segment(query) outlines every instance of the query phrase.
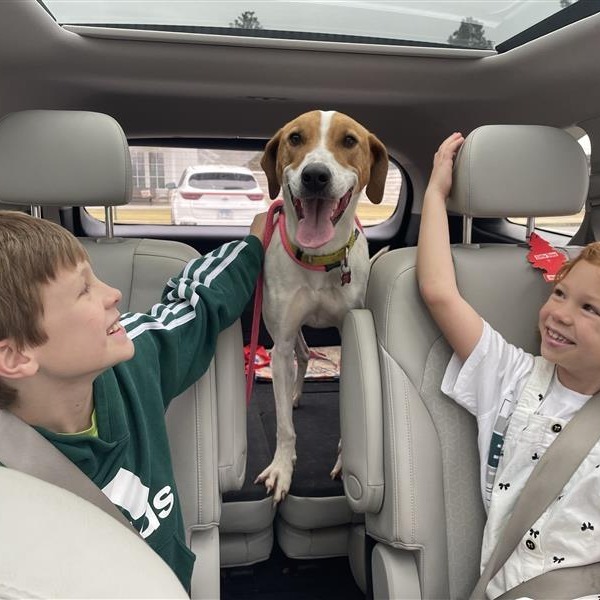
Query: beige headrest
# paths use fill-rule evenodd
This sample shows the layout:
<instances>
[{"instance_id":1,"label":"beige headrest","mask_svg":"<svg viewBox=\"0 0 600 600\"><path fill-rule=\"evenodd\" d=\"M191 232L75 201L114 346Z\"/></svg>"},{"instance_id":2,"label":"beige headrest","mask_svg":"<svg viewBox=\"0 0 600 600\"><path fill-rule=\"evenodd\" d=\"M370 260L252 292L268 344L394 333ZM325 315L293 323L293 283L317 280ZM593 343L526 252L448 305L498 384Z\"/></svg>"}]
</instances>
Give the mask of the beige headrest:
<instances>
[{"instance_id":1,"label":"beige headrest","mask_svg":"<svg viewBox=\"0 0 600 600\"><path fill-rule=\"evenodd\" d=\"M107 206L127 204L130 200L132 188L131 163L127 141L119 124L110 116L94 112L49 110L32 110L9 114L0 121L0 203L14 205L69 206L102 205Z\"/></svg>"},{"instance_id":2,"label":"beige headrest","mask_svg":"<svg viewBox=\"0 0 600 600\"><path fill-rule=\"evenodd\" d=\"M589 179L587 162L584 151L574 138L563 130L551 127L524 125L486 125L478 128L468 135L456 158L452 191L447 207L449 211L472 217L517 217L556 216L574 214L581 210L587 197Z\"/></svg>"}]
</instances>

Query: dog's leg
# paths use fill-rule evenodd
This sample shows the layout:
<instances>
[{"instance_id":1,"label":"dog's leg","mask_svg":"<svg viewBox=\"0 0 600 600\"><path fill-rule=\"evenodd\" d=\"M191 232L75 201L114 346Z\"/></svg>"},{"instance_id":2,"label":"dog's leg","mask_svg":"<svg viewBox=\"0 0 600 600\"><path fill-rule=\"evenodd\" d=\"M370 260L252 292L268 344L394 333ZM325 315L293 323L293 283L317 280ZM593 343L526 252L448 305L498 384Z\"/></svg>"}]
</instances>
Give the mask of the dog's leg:
<instances>
[{"instance_id":1,"label":"dog's leg","mask_svg":"<svg viewBox=\"0 0 600 600\"><path fill-rule=\"evenodd\" d=\"M340 439L338 444L337 455L337 459L335 464L330 474L331 479L335 479L341 474L342 466L342 458L341 454L342 446L342 440Z\"/></svg>"},{"instance_id":2,"label":"dog's leg","mask_svg":"<svg viewBox=\"0 0 600 600\"><path fill-rule=\"evenodd\" d=\"M293 407L296 408L299 406L299 401L301 396L310 353L308 347L301 331L299 331L296 340L295 350L297 367L293 395Z\"/></svg>"},{"instance_id":3,"label":"dog's leg","mask_svg":"<svg viewBox=\"0 0 600 600\"><path fill-rule=\"evenodd\" d=\"M287 342L276 342L272 350L272 362L273 388L276 406L277 440L275 455L270 465L256 478L255 483L264 483L268 493L273 492L273 501L277 503L284 499L289 490L293 470L296 459L295 446L296 437L292 417L292 392L294 384L294 365L293 358L294 340Z\"/></svg>"}]
</instances>

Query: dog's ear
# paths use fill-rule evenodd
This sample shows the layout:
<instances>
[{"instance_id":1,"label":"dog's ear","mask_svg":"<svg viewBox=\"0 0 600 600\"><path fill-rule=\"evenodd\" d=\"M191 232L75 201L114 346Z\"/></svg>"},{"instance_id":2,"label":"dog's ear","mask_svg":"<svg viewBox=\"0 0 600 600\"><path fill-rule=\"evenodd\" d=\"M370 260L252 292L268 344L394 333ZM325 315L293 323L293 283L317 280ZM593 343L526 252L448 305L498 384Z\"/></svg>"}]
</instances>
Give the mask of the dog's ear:
<instances>
[{"instance_id":1,"label":"dog's ear","mask_svg":"<svg viewBox=\"0 0 600 600\"><path fill-rule=\"evenodd\" d=\"M272 200L276 199L280 191L281 184L278 178L277 169L277 156L281 134L281 129L270 139L265 148L260 164L267 177L269 191L269 195Z\"/></svg>"},{"instance_id":2,"label":"dog's ear","mask_svg":"<svg viewBox=\"0 0 600 600\"><path fill-rule=\"evenodd\" d=\"M366 194L368 198L373 204L380 204L383 198L384 190L388 169L388 156L386 148L380 140L373 134L369 134L369 142L371 154L371 166L369 182L366 187Z\"/></svg>"}]
</instances>

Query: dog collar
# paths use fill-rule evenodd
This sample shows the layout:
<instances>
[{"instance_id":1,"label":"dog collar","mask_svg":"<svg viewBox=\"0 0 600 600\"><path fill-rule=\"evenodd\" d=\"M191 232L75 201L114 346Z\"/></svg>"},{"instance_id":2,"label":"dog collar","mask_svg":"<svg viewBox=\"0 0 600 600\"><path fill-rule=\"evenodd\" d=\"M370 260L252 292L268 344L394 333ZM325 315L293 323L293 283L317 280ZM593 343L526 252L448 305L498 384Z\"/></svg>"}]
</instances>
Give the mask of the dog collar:
<instances>
[{"instance_id":1,"label":"dog collar","mask_svg":"<svg viewBox=\"0 0 600 600\"><path fill-rule=\"evenodd\" d=\"M340 249L333 253L325 255L313 255L305 253L299 248L295 246L288 241L290 252L292 252L295 258L302 263L313 266L322 266L327 271L331 270L340 266L343 261L347 260L348 253L353 246L359 234L359 230L355 228L346 245Z\"/></svg>"},{"instance_id":2,"label":"dog collar","mask_svg":"<svg viewBox=\"0 0 600 600\"><path fill-rule=\"evenodd\" d=\"M328 271L341 267L341 286L351 282L351 273L348 263L348 255L362 229L359 222L357 221L358 227L355 228L346 244L340 249L333 253L325 255L312 255L306 253L289 241L285 227L285 213L281 211L278 218L278 224L282 243L287 253L292 260L304 268L311 270Z\"/></svg>"}]
</instances>

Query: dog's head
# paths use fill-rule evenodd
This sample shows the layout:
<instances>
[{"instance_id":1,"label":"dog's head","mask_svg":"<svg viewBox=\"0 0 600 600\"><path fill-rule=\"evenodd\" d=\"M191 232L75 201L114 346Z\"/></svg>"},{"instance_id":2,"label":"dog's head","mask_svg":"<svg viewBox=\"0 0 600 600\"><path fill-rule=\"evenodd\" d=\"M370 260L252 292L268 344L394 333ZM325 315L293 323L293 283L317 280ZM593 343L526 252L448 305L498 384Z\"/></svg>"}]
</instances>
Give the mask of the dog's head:
<instances>
[{"instance_id":1,"label":"dog's head","mask_svg":"<svg viewBox=\"0 0 600 600\"><path fill-rule=\"evenodd\" d=\"M317 110L305 113L283 126L267 144L260 164L267 175L270 198L275 199L282 188L289 233L295 238L298 245L307 248L321 248L335 238L337 228L346 231L351 229L360 192L366 187L366 195L371 202L378 204L382 200L388 167L388 156L385 147L377 137L347 115L332 111L326 112Z\"/></svg>"}]
</instances>

